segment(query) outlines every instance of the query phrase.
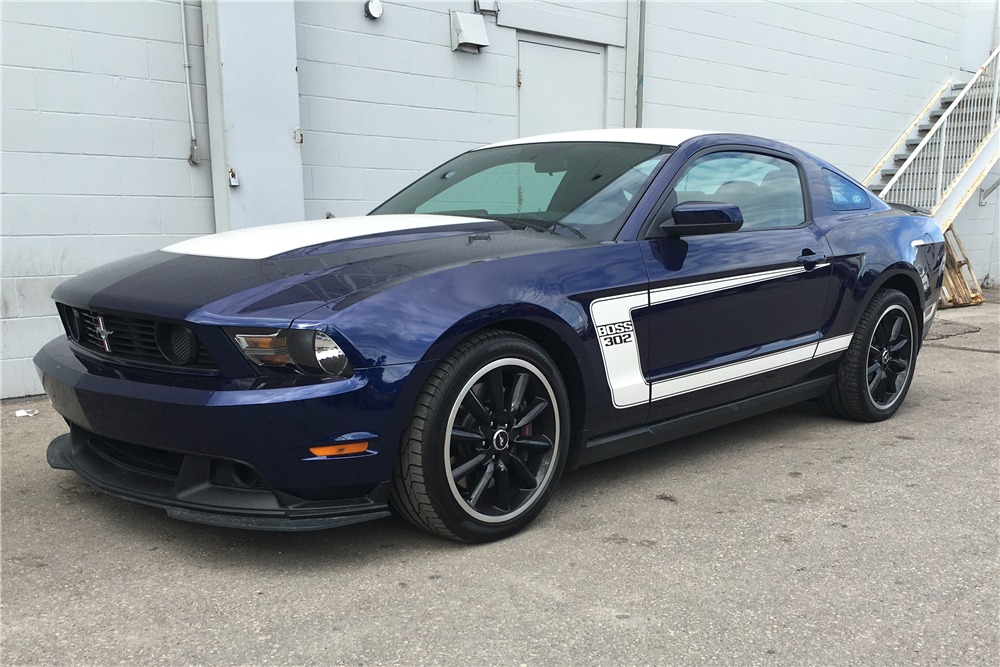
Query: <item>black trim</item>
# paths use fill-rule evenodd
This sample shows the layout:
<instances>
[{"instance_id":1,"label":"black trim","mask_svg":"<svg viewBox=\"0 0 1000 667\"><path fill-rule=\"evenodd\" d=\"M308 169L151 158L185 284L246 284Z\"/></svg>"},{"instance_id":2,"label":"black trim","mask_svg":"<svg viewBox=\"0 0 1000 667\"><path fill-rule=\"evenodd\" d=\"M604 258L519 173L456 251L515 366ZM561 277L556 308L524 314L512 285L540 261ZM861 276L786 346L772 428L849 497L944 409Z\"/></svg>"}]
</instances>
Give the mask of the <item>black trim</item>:
<instances>
[{"instance_id":1,"label":"black trim","mask_svg":"<svg viewBox=\"0 0 1000 667\"><path fill-rule=\"evenodd\" d=\"M926 217L932 217L933 215L928 209L903 203L893 202L885 202L889 207L902 212L913 215L920 215Z\"/></svg>"},{"instance_id":2,"label":"black trim","mask_svg":"<svg viewBox=\"0 0 1000 667\"><path fill-rule=\"evenodd\" d=\"M255 530L302 531L330 528L389 516L387 500L390 483L382 482L363 497L329 501L309 501L269 488L265 482L247 489L221 485L213 477L213 467L220 459L192 454L176 455L170 461L155 459L154 454L169 458L170 452L116 442L119 451L109 453L103 438L72 424L71 431L52 440L47 450L47 461L52 468L76 472L85 482L107 495L165 509L169 517L211 525Z\"/></svg>"},{"instance_id":3,"label":"black trim","mask_svg":"<svg viewBox=\"0 0 1000 667\"><path fill-rule=\"evenodd\" d=\"M797 403L822 396L833 383L835 378L831 375L803 382L795 385L742 400L607 436L590 440L580 454L578 465L585 465L650 447Z\"/></svg>"},{"instance_id":4,"label":"black trim","mask_svg":"<svg viewBox=\"0 0 1000 667\"><path fill-rule=\"evenodd\" d=\"M216 361L194 332L185 325L113 310L84 308L57 302L56 305L66 333L75 352L86 354L100 360L123 365L197 375L216 375L220 372ZM184 360L177 358L170 349L171 330L180 328L187 332L192 353ZM100 316L106 319L110 334L107 343L111 349L105 350L98 335L97 321Z\"/></svg>"}]
</instances>

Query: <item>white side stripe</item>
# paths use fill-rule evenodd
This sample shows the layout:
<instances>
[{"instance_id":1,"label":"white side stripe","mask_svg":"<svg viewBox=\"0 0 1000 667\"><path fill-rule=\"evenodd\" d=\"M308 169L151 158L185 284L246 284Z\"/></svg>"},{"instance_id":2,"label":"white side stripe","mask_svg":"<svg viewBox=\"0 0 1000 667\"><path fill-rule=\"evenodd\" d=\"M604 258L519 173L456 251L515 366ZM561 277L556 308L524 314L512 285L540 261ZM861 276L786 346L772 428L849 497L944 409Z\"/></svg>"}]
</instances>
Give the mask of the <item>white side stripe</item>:
<instances>
[{"instance_id":1,"label":"white side stripe","mask_svg":"<svg viewBox=\"0 0 1000 667\"><path fill-rule=\"evenodd\" d=\"M806 267L798 266L774 270L631 293L598 299L591 303L591 317L596 329L615 408L626 408L719 385L842 352L849 347L854 334L842 335L733 363L648 383L642 371L632 317L633 310L798 274L806 271ZM818 268L829 265L825 263L813 267Z\"/></svg>"},{"instance_id":2,"label":"white side stripe","mask_svg":"<svg viewBox=\"0 0 1000 667\"><path fill-rule=\"evenodd\" d=\"M615 408L624 408L648 403L650 399L649 387L642 372L631 310L648 307L648 291L643 291L617 296L594 300L590 307L592 320L597 328L599 342Z\"/></svg>"},{"instance_id":3,"label":"white side stripe","mask_svg":"<svg viewBox=\"0 0 1000 667\"><path fill-rule=\"evenodd\" d=\"M652 290L650 294L650 304L653 305L702 295L743 286L776 279L805 272L805 267L798 266L769 271L729 277L701 282L673 286Z\"/></svg>"},{"instance_id":4,"label":"white side stripe","mask_svg":"<svg viewBox=\"0 0 1000 667\"><path fill-rule=\"evenodd\" d=\"M848 348L853 338L853 333L832 338L822 340L817 344L816 357L823 356L840 352Z\"/></svg>"},{"instance_id":5,"label":"white side stripe","mask_svg":"<svg viewBox=\"0 0 1000 667\"><path fill-rule=\"evenodd\" d=\"M809 361L813 359L817 345L815 342L810 344L714 368L660 381L652 384L652 400L657 400L695 391L742 379L792 365Z\"/></svg>"}]
</instances>

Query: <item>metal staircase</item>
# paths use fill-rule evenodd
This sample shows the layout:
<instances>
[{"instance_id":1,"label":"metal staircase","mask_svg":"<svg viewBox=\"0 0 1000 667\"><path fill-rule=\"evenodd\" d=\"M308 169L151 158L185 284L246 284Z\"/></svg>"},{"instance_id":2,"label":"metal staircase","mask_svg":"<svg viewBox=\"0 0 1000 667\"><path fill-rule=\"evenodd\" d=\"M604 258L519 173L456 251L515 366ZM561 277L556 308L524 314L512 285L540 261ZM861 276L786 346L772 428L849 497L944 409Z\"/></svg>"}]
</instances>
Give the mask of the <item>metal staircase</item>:
<instances>
[{"instance_id":1,"label":"metal staircase","mask_svg":"<svg viewBox=\"0 0 1000 667\"><path fill-rule=\"evenodd\" d=\"M1000 89L1000 67L997 48L968 83L946 85L881 163L869 176L866 185L884 200L925 208L933 214L944 232L948 246L948 263L940 307L983 302L979 286L960 241L952 228L955 217L978 189L984 178L1000 157L1000 109L997 102ZM875 176L881 176L878 182L872 182Z\"/></svg>"},{"instance_id":2,"label":"metal staircase","mask_svg":"<svg viewBox=\"0 0 1000 667\"><path fill-rule=\"evenodd\" d=\"M891 150L869 174L865 183L873 193L879 195L921 143L924 138L965 87L967 83L954 83L950 80L932 99Z\"/></svg>"}]
</instances>

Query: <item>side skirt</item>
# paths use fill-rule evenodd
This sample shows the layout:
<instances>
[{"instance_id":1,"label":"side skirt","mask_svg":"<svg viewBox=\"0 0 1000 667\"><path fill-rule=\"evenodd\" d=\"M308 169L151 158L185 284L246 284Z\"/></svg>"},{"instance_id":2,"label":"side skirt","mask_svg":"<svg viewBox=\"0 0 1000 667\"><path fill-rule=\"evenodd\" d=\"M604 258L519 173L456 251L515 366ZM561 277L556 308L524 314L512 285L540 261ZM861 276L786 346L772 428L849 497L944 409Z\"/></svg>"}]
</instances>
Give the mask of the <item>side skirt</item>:
<instances>
[{"instance_id":1,"label":"side skirt","mask_svg":"<svg viewBox=\"0 0 1000 667\"><path fill-rule=\"evenodd\" d=\"M836 379L831 375L738 401L641 427L594 439L588 441L578 460L578 465L582 466L653 446L804 401L823 396Z\"/></svg>"}]
</instances>

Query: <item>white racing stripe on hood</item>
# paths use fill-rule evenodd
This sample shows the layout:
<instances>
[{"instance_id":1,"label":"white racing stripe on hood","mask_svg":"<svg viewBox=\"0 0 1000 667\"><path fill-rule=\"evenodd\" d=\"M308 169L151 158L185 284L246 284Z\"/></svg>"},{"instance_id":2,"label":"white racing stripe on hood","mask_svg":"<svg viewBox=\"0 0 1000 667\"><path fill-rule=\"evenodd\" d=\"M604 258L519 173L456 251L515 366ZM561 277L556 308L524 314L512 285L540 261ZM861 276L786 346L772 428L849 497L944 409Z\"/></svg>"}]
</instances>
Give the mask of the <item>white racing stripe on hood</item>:
<instances>
[{"instance_id":1,"label":"white racing stripe on hood","mask_svg":"<svg viewBox=\"0 0 1000 667\"><path fill-rule=\"evenodd\" d=\"M239 259L262 259L309 246L366 236L418 229L482 222L478 218L416 214L406 215L387 215L324 219L256 227L208 235L187 240L165 247L164 251L173 253Z\"/></svg>"}]
</instances>

